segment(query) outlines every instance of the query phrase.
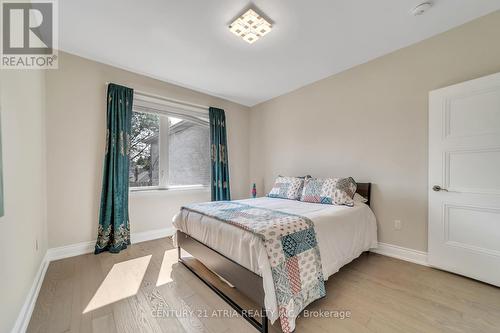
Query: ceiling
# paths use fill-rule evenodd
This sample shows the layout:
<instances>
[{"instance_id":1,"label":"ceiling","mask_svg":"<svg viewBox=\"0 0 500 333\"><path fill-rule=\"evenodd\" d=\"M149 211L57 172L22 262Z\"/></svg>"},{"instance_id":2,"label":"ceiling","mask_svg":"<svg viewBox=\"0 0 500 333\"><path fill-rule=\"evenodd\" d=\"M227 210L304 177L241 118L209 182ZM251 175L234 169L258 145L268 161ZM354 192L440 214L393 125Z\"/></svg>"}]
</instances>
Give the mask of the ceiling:
<instances>
[{"instance_id":1,"label":"ceiling","mask_svg":"<svg viewBox=\"0 0 500 333\"><path fill-rule=\"evenodd\" d=\"M272 21L273 29L267 36L250 45L232 34L227 27L231 21L251 5L250 1L240 0L150 0L146 1L126 0L59 0L60 22L59 49L78 55L217 96L248 106L252 106L395 50L412 44L491 12L500 9L500 0L435 0L433 8L423 16L413 17L409 12L420 0L256 0L251 4Z\"/></svg>"}]
</instances>

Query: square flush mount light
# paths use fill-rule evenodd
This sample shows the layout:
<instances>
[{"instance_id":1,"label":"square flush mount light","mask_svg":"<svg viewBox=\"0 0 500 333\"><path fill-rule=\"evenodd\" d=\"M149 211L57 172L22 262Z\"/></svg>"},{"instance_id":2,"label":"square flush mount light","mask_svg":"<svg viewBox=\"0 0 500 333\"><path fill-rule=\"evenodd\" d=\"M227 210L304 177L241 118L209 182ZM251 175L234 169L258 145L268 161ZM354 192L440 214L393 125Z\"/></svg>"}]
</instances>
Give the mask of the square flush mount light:
<instances>
[{"instance_id":1,"label":"square flush mount light","mask_svg":"<svg viewBox=\"0 0 500 333\"><path fill-rule=\"evenodd\" d=\"M262 17L253 10L249 8L249 10L235 20L229 27L230 31L236 35L240 37L247 42L251 44L271 31L272 25Z\"/></svg>"}]
</instances>

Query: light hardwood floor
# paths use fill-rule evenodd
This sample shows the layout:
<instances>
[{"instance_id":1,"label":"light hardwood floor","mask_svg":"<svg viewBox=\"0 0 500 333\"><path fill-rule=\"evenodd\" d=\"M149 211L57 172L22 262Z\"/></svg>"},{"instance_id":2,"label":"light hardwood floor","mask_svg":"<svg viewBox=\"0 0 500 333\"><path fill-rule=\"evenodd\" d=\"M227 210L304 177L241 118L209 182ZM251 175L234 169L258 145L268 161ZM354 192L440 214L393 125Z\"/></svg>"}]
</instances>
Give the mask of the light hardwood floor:
<instances>
[{"instance_id":1,"label":"light hardwood floor","mask_svg":"<svg viewBox=\"0 0 500 333\"><path fill-rule=\"evenodd\" d=\"M177 252L172 246L171 239L167 238L133 245L119 254L103 253L97 256L89 254L50 263L27 332L166 332L257 333L255 329L239 316L223 316L231 312L231 308L183 266L177 263ZM351 316L345 319L325 318L298 318L296 332L385 332L500 332L500 289L483 283L445 272L374 254L362 256L343 268L327 281L327 296L309 306L307 310L350 310ZM271 328L271 332L280 332L278 322Z\"/></svg>"}]
</instances>

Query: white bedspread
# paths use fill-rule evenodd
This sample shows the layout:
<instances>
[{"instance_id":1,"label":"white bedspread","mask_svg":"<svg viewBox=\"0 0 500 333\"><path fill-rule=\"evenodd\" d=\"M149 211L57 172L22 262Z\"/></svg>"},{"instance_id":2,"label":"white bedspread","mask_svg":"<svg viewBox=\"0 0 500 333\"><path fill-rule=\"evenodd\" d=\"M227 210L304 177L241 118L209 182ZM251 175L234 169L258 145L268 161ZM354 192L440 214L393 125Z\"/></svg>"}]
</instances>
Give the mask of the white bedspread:
<instances>
[{"instance_id":1,"label":"white bedspread","mask_svg":"<svg viewBox=\"0 0 500 333\"><path fill-rule=\"evenodd\" d=\"M377 229L375 216L369 207L365 204L356 202L354 207L309 203L291 200L262 197L237 201L250 205L282 211L307 217L313 221L317 237L325 280L343 266L359 256L363 252L371 248L377 247ZM277 305L269 261L262 240L252 233L232 225L194 212L182 211L174 217L173 223L176 228L223 254L248 269L262 276L263 280L265 296L265 305L270 319L272 323L278 318Z\"/></svg>"}]
</instances>

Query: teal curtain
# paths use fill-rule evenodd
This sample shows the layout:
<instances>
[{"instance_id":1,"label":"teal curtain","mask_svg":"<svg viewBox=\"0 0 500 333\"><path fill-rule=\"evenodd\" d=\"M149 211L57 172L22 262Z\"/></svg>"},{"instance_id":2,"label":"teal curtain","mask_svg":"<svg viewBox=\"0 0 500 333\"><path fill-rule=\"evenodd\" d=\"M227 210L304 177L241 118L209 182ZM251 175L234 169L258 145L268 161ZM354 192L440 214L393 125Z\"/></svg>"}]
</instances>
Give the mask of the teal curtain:
<instances>
[{"instance_id":1,"label":"teal curtain","mask_svg":"<svg viewBox=\"0 0 500 333\"><path fill-rule=\"evenodd\" d=\"M211 107L209 109L210 130L211 150L211 172L212 176L211 183L211 195L212 201L230 200L229 168L228 167L228 156L226 130L226 123L224 110Z\"/></svg>"},{"instance_id":2,"label":"teal curtain","mask_svg":"<svg viewBox=\"0 0 500 333\"><path fill-rule=\"evenodd\" d=\"M117 253L126 248L130 243L130 232L128 206L129 180L129 147L130 141L133 93L132 89L114 84L109 84L107 92L107 119L106 150L104 164L98 231L98 236L95 248L95 254L105 251Z\"/></svg>"}]
</instances>

